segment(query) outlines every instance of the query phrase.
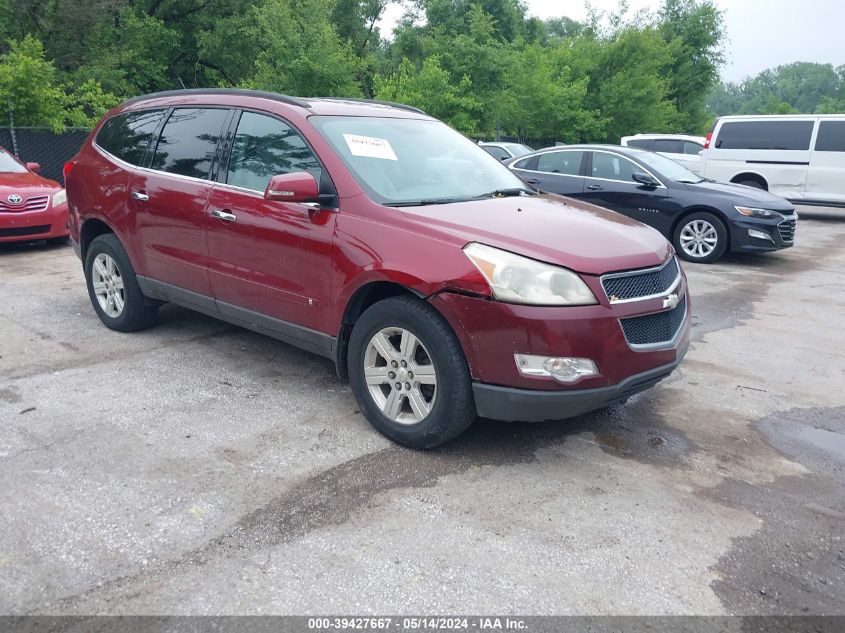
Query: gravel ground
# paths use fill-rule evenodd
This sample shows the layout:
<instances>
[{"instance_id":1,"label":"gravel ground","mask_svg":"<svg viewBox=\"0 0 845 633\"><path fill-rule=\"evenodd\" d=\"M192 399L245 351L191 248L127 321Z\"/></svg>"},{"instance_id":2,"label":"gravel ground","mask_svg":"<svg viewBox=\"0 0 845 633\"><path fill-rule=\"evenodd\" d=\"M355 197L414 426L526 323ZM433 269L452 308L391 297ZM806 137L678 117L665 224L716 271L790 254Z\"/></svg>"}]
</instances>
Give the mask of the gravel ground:
<instances>
[{"instance_id":1,"label":"gravel ground","mask_svg":"<svg viewBox=\"0 0 845 633\"><path fill-rule=\"evenodd\" d=\"M167 305L156 328L127 336L101 327L85 293L80 266L70 247L0 246L0 586L0 614L252 614L401 613L609 614L845 614L845 262L845 211L805 209L800 220L796 248L766 256L731 256L712 266L686 265L693 302L693 345L681 368L660 385L620 406L564 422L533 425L478 421L455 443L424 454L394 446L370 428L328 362L267 338Z\"/></svg>"}]
</instances>

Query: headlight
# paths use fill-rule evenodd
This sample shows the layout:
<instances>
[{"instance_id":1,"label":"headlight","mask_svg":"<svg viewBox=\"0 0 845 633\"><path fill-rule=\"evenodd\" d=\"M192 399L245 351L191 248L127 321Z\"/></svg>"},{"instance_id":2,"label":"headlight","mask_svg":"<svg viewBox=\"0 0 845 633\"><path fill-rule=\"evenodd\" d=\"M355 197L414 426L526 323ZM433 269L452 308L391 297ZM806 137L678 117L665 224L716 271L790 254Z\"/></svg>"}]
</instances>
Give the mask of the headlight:
<instances>
[{"instance_id":1,"label":"headlight","mask_svg":"<svg viewBox=\"0 0 845 633\"><path fill-rule=\"evenodd\" d=\"M58 192L52 195L52 206L55 207L65 203L67 200L66 189L62 189Z\"/></svg>"},{"instance_id":2,"label":"headlight","mask_svg":"<svg viewBox=\"0 0 845 633\"><path fill-rule=\"evenodd\" d=\"M598 303L592 292L578 275L564 268L543 263L502 250L477 243L471 243L464 248L464 252L488 282L495 298L505 302L525 304L562 306L591 305Z\"/></svg>"},{"instance_id":3,"label":"headlight","mask_svg":"<svg viewBox=\"0 0 845 633\"><path fill-rule=\"evenodd\" d=\"M755 208L739 206L735 206L735 209L742 215L750 217L765 218L769 219L779 217L779 213L767 209Z\"/></svg>"}]
</instances>

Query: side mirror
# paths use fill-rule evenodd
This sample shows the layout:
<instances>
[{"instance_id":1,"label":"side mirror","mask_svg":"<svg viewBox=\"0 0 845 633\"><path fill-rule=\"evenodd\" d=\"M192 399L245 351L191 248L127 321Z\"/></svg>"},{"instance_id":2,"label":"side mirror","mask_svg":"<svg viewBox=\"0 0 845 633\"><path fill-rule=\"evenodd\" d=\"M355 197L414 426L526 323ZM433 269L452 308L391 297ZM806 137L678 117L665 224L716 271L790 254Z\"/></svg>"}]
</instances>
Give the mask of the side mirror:
<instances>
[{"instance_id":1,"label":"side mirror","mask_svg":"<svg viewBox=\"0 0 845 633\"><path fill-rule=\"evenodd\" d=\"M269 200L301 203L310 202L315 202L319 200L319 186L313 175L307 172L295 172L273 176L268 184L264 194L264 199Z\"/></svg>"},{"instance_id":2,"label":"side mirror","mask_svg":"<svg viewBox=\"0 0 845 633\"><path fill-rule=\"evenodd\" d=\"M41 168L40 164L36 162L27 162L26 164L26 168L33 172L37 174L40 174Z\"/></svg>"},{"instance_id":3,"label":"side mirror","mask_svg":"<svg viewBox=\"0 0 845 633\"><path fill-rule=\"evenodd\" d=\"M642 184L648 187L655 187L659 184L652 176L644 172L634 172L632 176L633 180Z\"/></svg>"}]
</instances>

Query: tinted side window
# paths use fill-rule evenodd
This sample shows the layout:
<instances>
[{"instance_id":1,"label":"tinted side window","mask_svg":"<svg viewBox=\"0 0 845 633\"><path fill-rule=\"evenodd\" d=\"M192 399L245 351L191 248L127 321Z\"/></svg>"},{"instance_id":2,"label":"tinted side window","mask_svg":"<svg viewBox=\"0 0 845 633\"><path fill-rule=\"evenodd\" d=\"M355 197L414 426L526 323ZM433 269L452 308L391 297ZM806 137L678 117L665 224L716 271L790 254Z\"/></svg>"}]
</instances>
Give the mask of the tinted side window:
<instances>
[{"instance_id":1,"label":"tinted side window","mask_svg":"<svg viewBox=\"0 0 845 633\"><path fill-rule=\"evenodd\" d=\"M287 173L305 171L311 173L320 183L321 171L319 163L304 140L292 128L281 121L272 117L244 111L239 122L230 157L226 182L233 185L263 192L272 176Z\"/></svg>"},{"instance_id":2,"label":"tinted side window","mask_svg":"<svg viewBox=\"0 0 845 633\"><path fill-rule=\"evenodd\" d=\"M627 142L627 146L630 147L642 149L651 149L654 142L653 139L632 139Z\"/></svg>"},{"instance_id":3,"label":"tinted side window","mask_svg":"<svg viewBox=\"0 0 845 633\"><path fill-rule=\"evenodd\" d=\"M119 159L134 165L141 165L154 133L165 113L165 110L146 110L148 111L133 112L116 116L107 121L97 134L96 142L100 147Z\"/></svg>"},{"instance_id":4,"label":"tinted side window","mask_svg":"<svg viewBox=\"0 0 845 633\"><path fill-rule=\"evenodd\" d=\"M513 164L513 168L517 169L530 170L536 170L537 168L538 156L533 156L528 158L520 160Z\"/></svg>"},{"instance_id":5,"label":"tinted side window","mask_svg":"<svg viewBox=\"0 0 845 633\"><path fill-rule=\"evenodd\" d=\"M510 158L510 154L502 148L495 146L483 146L483 149L496 158L500 160Z\"/></svg>"},{"instance_id":6,"label":"tinted side window","mask_svg":"<svg viewBox=\"0 0 845 633\"><path fill-rule=\"evenodd\" d=\"M814 121L761 121L727 122L722 125L715 143L714 147L718 149L794 150L809 150Z\"/></svg>"},{"instance_id":7,"label":"tinted side window","mask_svg":"<svg viewBox=\"0 0 845 633\"><path fill-rule=\"evenodd\" d=\"M845 121L821 121L815 147L815 151L836 152L845 152Z\"/></svg>"},{"instance_id":8,"label":"tinted side window","mask_svg":"<svg viewBox=\"0 0 845 633\"><path fill-rule=\"evenodd\" d=\"M566 175L579 175L583 154L583 152L577 151L562 151L558 152L550 152L538 155L537 171Z\"/></svg>"},{"instance_id":9,"label":"tinted side window","mask_svg":"<svg viewBox=\"0 0 845 633\"><path fill-rule=\"evenodd\" d=\"M173 111L164 126L156 148L151 167L157 170L203 179L209 178L209 172L223 124L228 113L227 109L217 109L181 108Z\"/></svg>"},{"instance_id":10,"label":"tinted side window","mask_svg":"<svg viewBox=\"0 0 845 633\"><path fill-rule=\"evenodd\" d=\"M683 141L683 153L691 155L697 155L703 150L703 146L697 143L688 141Z\"/></svg>"},{"instance_id":11,"label":"tinted side window","mask_svg":"<svg viewBox=\"0 0 845 633\"><path fill-rule=\"evenodd\" d=\"M594 152L592 162L592 176L596 178L624 181L633 181L633 173L640 170L632 163L626 159L616 155L600 152Z\"/></svg>"},{"instance_id":12,"label":"tinted side window","mask_svg":"<svg viewBox=\"0 0 845 633\"><path fill-rule=\"evenodd\" d=\"M657 152L676 153L682 153L682 141L674 139L655 139L653 150Z\"/></svg>"}]
</instances>

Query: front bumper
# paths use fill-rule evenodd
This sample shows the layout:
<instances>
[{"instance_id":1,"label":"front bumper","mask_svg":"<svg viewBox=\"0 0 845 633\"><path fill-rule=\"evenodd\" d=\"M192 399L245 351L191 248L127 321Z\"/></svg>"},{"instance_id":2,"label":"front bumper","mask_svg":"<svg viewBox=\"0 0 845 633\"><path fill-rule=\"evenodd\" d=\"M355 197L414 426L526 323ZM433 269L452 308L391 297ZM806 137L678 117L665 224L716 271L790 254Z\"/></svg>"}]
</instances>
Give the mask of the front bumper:
<instances>
[{"instance_id":1,"label":"front bumper","mask_svg":"<svg viewBox=\"0 0 845 633\"><path fill-rule=\"evenodd\" d=\"M686 348L678 351L677 359L671 363L631 376L617 384L605 387L564 391L545 391L518 389L473 382L473 391L478 417L507 421L540 422L548 420L559 420L573 417L618 403L635 394L650 388L671 374L681 361L686 352Z\"/></svg>"},{"instance_id":2,"label":"front bumper","mask_svg":"<svg viewBox=\"0 0 845 633\"><path fill-rule=\"evenodd\" d=\"M794 236L797 230L797 215L791 215L784 219L769 220L745 218L732 221L730 234L730 243L731 251L738 252L770 252L792 247L794 243ZM750 231L763 233L769 237L756 237L749 234ZM785 228L792 222L792 231ZM785 236L793 238L785 240Z\"/></svg>"},{"instance_id":3,"label":"front bumper","mask_svg":"<svg viewBox=\"0 0 845 633\"><path fill-rule=\"evenodd\" d=\"M0 212L0 243L22 241L29 241L67 237L69 233L68 225L69 217L67 203L39 211Z\"/></svg>"}]
</instances>

